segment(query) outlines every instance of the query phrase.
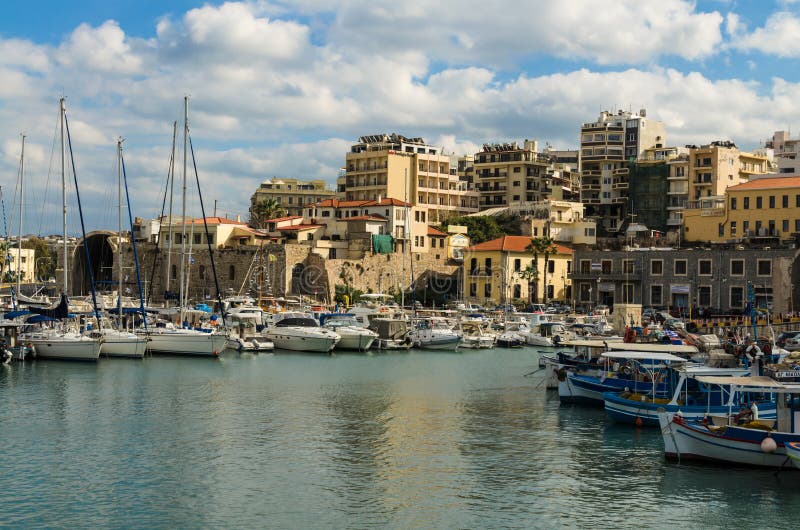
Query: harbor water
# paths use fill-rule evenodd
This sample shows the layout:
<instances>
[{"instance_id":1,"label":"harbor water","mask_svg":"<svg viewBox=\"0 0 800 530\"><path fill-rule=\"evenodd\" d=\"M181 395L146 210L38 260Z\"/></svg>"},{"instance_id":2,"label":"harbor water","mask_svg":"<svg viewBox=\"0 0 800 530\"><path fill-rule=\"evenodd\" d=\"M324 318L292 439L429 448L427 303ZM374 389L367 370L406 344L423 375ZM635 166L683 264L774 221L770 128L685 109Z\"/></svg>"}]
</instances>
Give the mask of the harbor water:
<instances>
[{"instance_id":1,"label":"harbor water","mask_svg":"<svg viewBox=\"0 0 800 530\"><path fill-rule=\"evenodd\" d=\"M0 527L271 528L724 528L796 528L800 515L800 472L780 472L665 463L659 431L618 426L605 419L602 410L559 405L557 394L545 390L535 349L495 350L458 353L347 354L331 356L295 354L253 355L225 354L221 359L149 358L142 360L102 360L95 364L40 361L0 366Z\"/></svg>"}]
</instances>

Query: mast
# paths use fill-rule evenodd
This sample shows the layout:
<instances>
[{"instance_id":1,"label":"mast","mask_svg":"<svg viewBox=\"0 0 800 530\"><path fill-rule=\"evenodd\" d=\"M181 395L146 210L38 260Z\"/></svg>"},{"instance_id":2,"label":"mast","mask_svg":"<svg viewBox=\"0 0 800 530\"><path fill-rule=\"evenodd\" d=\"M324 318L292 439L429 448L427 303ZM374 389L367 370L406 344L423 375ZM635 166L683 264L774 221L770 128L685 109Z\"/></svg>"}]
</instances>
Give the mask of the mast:
<instances>
[{"instance_id":1,"label":"mast","mask_svg":"<svg viewBox=\"0 0 800 530\"><path fill-rule=\"evenodd\" d=\"M22 270L21 266L22 244L21 236L22 228L22 214L24 202L24 189L23 185L24 177L24 152L26 135L22 134L22 143L20 163L20 174L19 178L20 188L20 193L18 235L18 252L16 273L17 279L17 297L21 292L21 280Z\"/></svg>"},{"instance_id":2,"label":"mast","mask_svg":"<svg viewBox=\"0 0 800 530\"><path fill-rule=\"evenodd\" d=\"M168 238L167 239L167 252L165 282L165 294L169 291L171 276L171 264L172 246L174 235L172 230L173 222L173 199L174 185L175 163L175 153L177 133L177 121L173 121L172 153L170 161L169 178L169 203L167 229ZM168 302L165 296L165 308ZM162 207L162 216L163 214L163 205Z\"/></svg>"},{"instance_id":3,"label":"mast","mask_svg":"<svg viewBox=\"0 0 800 530\"><path fill-rule=\"evenodd\" d=\"M118 178L118 237L117 242L118 282L118 298L117 303L118 329L122 328L122 303L121 299L123 282L122 279L122 254L121 250L122 244L122 170L121 166L122 148L123 139L118 137L117 146Z\"/></svg>"},{"instance_id":4,"label":"mast","mask_svg":"<svg viewBox=\"0 0 800 530\"><path fill-rule=\"evenodd\" d=\"M188 121L188 96L184 96L184 135L182 189L182 227L181 256L179 300L180 304L180 323L184 323L185 311L185 296L184 283L186 260L186 203L187 181L187 155L188 133L189 126Z\"/></svg>"},{"instance_id":5,"label":"mast","mask_svg":"<svg viewBox=\"0 0 800 530\"><path fill-rule=\"evenodd\" d=\"M409 222L408 219L408 192L407 171L407 167L404 171L404 231L403 235L404 237L402 257L401 293L401 308L405 306L404 302L405 300L404 292L405 276L405 263L406 247L410 245L410 237L408 233Z\"/></svg>"},{"instance_id":6,"label":"mast","mask_svg":"<svg viewBox=\"0 0 800 530\"><path fill-rule=\"evenodd\" d=\"M61 169L62 191L62 223L63 245L63 293L68 294L68 266L67 243L67 216L66 193L65 158L66 158L65 147L64 119L65 117L65 97L60 98L60 125Z\"/></svg>"}]
</instances>

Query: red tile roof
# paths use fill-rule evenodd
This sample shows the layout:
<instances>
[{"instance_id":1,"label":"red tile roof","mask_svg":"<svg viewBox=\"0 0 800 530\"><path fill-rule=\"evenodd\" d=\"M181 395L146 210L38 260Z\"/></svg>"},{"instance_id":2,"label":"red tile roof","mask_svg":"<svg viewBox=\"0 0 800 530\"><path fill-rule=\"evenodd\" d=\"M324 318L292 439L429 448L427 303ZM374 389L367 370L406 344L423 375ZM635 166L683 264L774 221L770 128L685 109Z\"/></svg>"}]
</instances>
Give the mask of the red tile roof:
<instances>
[{"instance_id":1,"label":"red tile roof","mask_svg":"<svg viewBox=\"0 0 800 530\"><path fill-rule=\"evenodd\" d=\"M531 237L525 236L514 236L506 235L499 238L471 246L464 249L467 251L497 251L520 252L530 252L529 248L531 244ZM573 250L566 246L554 243L558 254L572 254Z\"/></svg>"},{"instance_id":2,"label":"red tile roof","mask_svg":"<svg viewBox=\"0 0 800 530\"><path fill-rule=\"evenodd\" d=\"M278 231L298 231L307 230L311 229L324 227L326 225L314 224L300 224L302 225L297 225L282 227L277 228Z\"/></svg>"},{"instance_id":3,"label":"red tile roof","mask_svg":"<svg viewBox=\"0 0 800 530\"><path fill-rule=\"evenodd\" d=\"M427 234L428 236L441 237L447 237L450 235L429 225Z\"/></svg>"},{"instance_id":4,"label":"red tile roof","mask_svg":"<svg viewBox=\"0 0 800 530\"><path fill-rule=\"evenodd\" d=\"M287 217L282 217L278 218L270 219L264 222L278 222L287 221L291 220L302 219L302 216L285 216Z\"/></svg>"},{"instance_id":5,"label":"red tile roof","mask_svg":"<svg viewBox=\"0 0 800 530\"><path fill-rule=\"evenodd\" d=\"M737 191L760 189L796 188L800 188L800 177L771 177L767 178L760 178L748 181L748 182L728 187L728 190Z\"/></svg>"},{"instance_id":6,"label":"red tile roof","mask_svg":"<svg viewBox=\"0 0 800 530\"><path fill-rule=\"evenodd\" d=\"M211 225L227 224L242 225L246 225L245 222L238 221L221 217L206 217L205 220L206 224ZM186 224L203 224L203 218L193 218L186 221ZM181 220L176 223L181 225Z\"/></svg>"}]
</instances>

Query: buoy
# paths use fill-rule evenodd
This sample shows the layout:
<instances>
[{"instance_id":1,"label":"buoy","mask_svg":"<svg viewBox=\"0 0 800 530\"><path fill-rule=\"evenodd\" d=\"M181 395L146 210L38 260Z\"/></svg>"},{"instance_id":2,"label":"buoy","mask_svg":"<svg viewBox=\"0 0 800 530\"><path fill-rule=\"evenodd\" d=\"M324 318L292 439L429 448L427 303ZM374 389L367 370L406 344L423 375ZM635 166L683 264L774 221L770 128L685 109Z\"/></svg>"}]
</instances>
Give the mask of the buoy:
<instances>
[{"instance_id":1,"label":"buoy","mask_svg":"<svg viewBox=\"0 0 800 530\"><path fill-rule=\"evenodd\" d=\"M643 423L641 417L639 417L637 416L635 420L635 426L637 427L641 427Z\"/></svg>"},{"instance_id":2,"label":"buoy","mask_svg":"<svg viewBox=\"0 0 800 530\"><path fill-rule=\"evenodd\" d=\"M774 439L767 435L762 441L760 445L761 449L764 453L773 453L777 450L777 445Z\"/></svg>"}]
</instances>

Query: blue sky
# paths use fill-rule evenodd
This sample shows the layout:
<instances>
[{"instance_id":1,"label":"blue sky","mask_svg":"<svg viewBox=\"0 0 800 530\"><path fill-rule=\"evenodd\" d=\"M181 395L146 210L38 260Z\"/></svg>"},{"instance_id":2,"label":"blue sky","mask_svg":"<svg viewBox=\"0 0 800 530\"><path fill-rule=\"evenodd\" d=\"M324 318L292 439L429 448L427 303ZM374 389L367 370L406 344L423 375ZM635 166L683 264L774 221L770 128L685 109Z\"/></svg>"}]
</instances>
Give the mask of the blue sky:
<instances>
[{"instance_id":1,"label":"blue sky","mask_svg":"<svg viewBox=\"0 0 800 530\"><path fill-rule=\"evenodd\" d=\"M220 213L246 216L249 197L260 181L273 175L334 180L349 145L361 135L388 132L420 136L456 155L474 152L482 143L533 138L560 148L576 148L580 123L595 119L601 110L647 108L649 118L665 121L668 144L681 145L729 138L745 149L756 148L776 130L800 127L800 68L800 2L792 0L765 2L659 0L520 0L503 4L472 0L450 1L326 0L216 2L88 1L66 4L47 1L7 3L0 19L0 179L8 203L14 191L21 130L28 135L26 182L31 203L51 203L57 193L52 190L51 148L58 96L67 95L80 181L91 228L109 225L114 138L124 135L136 216L157 215L171 138L171 122L180 117L183 95L190 94L192 133L206 199L218 201ZM30 231L46 230L47 208L23 221Z\"/></svg>"}]
</instances>

